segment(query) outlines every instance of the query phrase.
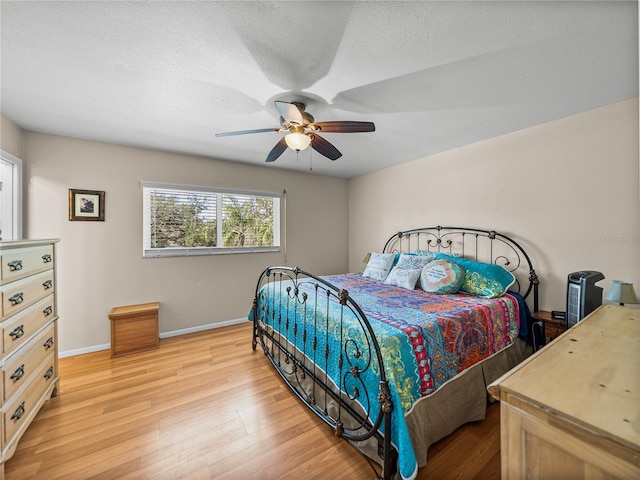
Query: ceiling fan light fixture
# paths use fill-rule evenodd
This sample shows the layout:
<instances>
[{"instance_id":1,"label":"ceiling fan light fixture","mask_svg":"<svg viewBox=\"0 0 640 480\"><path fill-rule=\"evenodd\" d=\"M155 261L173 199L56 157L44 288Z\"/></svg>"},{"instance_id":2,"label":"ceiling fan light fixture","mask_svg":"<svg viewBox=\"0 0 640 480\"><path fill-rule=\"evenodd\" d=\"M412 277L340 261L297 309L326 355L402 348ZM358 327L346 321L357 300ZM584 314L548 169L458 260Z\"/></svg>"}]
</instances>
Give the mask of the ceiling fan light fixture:
<instances>
[{"instance_id":1,"label":"ceiling fan light fixture","mask_svg":"<svg viewBox=\"0 0 640 480\"><path fill-rule=\"evenodd\" d=\"M280 115L281 128L268 128L228 132L216 133L216 137L222 137L267 132L288 132L285 136L280 138L264 160L268 163L273 162L289 148L297 152L304 150L310 146L321 155L333 161L341 157L341 152L333 145L321 136L318 132L335 133L346 133L369 132L375 131L375 126L372 122L354 121L328 121L315 123L314 117L305 111L305 105L300 102L287 102L275 100L276 109Z\"/></svg>"},{"instance_id":2,"label":"ceiling fan light fixture","mask_svg":"<svg viewBox=\"0 0 640 480\"><path fill-rule=\"evenodd\" d=\"M305 149L309 146L311 142L311 138L306 134L297 132L286 134L285 139L286 144L287 143L288 147L296 151L301 151Z\"/></svg>"}]
</instances>

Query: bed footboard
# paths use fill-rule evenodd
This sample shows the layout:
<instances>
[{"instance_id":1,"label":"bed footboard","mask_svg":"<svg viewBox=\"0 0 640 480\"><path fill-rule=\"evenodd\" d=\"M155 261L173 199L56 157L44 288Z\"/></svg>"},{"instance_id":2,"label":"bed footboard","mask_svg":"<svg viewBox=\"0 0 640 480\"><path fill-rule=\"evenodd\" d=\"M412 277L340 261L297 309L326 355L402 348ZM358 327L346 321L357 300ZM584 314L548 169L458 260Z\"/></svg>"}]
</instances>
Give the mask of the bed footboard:
<instances>
[{"instance_id":1,"label":"bed footboard","mask_svg":"<svg viewBox=\"0 0 640 480\"><path fill-rule=\"evenodd\" d=\"M258 344L286 383L305 404L340 437L358 446L372 439L377 440L377 456L382 458L381 478L390 479L395 472L397 455L391 444L391 414L393 406L379 344L366 316L345 289L340 289L324 280L297 268L281 267L268 267L260 276L252 309L253 329L253 350Z\"/></svg>"}]
</instances>

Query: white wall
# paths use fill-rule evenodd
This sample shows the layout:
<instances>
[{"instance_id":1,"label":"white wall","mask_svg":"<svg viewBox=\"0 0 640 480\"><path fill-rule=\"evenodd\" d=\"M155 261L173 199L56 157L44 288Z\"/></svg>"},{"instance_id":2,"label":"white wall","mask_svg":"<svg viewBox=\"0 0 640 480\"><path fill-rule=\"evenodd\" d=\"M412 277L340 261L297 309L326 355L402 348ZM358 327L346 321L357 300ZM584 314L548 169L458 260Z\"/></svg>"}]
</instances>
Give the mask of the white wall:
<instances>
[{"instance_id":1,"label":"white wall","mask_svg":"<svg viewBox=\"0 0 640 480\"><path fill-rule=\"evenodd\" d=\"M350 270L359 270L366 251L381 251L387 238L397 231L424 226L447 225L487 228L512 236L530 253L541 282L540 308L564 310L567 273L585 269L602 271L607 279L597 284L607 289L613 279L632 281L640 292L640 209L639 205L638 102L636 98L594 110L352 179L349 185L349 256Z\"/></svg>"},{"instance_id":2,"label":"white wall","mask_svg":"<svg viewBox=\"0 0 640 480\"><path fill-rule=\"evenodd\" d=\"M219 161L213 159L168 153L44 134L26 132L25 137L25 238L60 238L58 253L59 346L62 353L108 344L110 340L109 311L113 306L160 301L160 332L171 332L245 318L251 306L257 277L265 266L285 263L284 253L239 254L199 257L142 259L142 197L141 180L276 192L287 189L287 264L322 274L345 272L348 264L348 180ZM105 190L105 222L68 221L68 188Z\"/></svg>"}]
</instances>

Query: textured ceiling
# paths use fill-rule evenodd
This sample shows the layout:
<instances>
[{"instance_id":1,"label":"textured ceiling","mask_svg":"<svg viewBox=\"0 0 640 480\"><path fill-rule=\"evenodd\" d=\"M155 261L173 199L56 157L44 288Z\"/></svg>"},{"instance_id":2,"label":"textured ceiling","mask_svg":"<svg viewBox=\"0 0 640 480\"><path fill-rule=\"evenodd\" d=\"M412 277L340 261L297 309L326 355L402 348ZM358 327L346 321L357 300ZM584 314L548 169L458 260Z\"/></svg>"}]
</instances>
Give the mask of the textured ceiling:
<instances>
[{"instance_id":1,"label":"textured ceiling","mask_svg":"<svg viewBox=\"0 0 640 480\"><path fill-rule=\"evenodd\" d=\"M351 177L591 109L638 95L638 5L636 1L384 2L225 2L221 1L139 2L38 2L1 1L1 112L24 129L263 165L266 155L283 134L275 132L217 138L214 133L280 126L273 100L303 100L316 121L354 120L375 122L374 133L328 133L323 135L344 154L334 163L309 148L298 155L289 149L270 167L308 171L311 161L314 173Z\"/></svg>"}]
</instances>

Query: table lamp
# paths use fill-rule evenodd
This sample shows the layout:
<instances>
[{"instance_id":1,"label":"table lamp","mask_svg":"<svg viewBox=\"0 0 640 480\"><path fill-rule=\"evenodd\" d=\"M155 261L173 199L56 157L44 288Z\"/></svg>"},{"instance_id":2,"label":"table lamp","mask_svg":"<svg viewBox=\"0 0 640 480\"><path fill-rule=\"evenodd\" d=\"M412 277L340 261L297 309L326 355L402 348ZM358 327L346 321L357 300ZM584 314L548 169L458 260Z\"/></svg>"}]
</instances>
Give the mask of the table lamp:
<instances>
[{"instance_id":1,"label":"table lamp","mask_svg":"<svg viewBox=\"0 0 640 480\"><path fill-rule=\"evenodd\" d=\"M605 300L609 302L616 302L623 306L625 303L632 304L640 303L632 283L623 281L613 280L610 288L605 297Z\"/></svg>"}]
</instances>

